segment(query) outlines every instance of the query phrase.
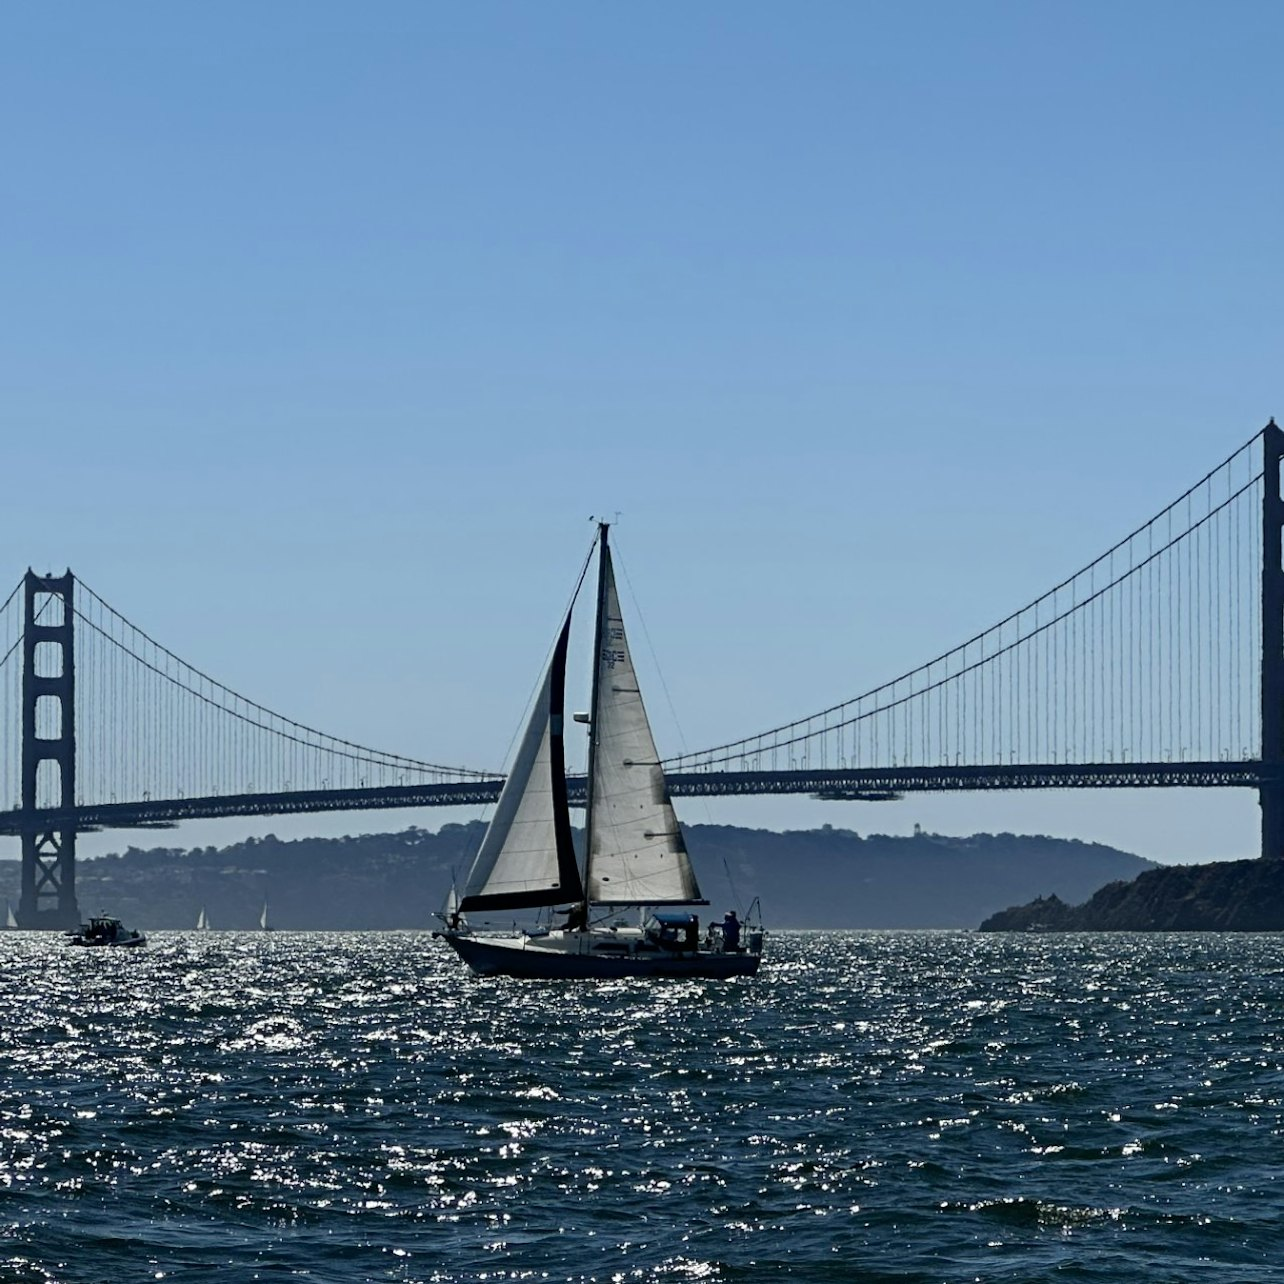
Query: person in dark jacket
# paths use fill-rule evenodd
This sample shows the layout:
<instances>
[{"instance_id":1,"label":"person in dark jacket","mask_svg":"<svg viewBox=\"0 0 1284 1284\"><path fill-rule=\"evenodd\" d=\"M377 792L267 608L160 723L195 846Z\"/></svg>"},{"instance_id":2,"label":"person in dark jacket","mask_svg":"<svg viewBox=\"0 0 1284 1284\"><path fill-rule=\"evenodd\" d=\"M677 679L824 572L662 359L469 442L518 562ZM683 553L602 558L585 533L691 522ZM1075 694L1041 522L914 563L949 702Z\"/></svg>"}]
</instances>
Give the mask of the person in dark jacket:
<instances>
[{"instance_id":1,"label":"person in dark jacket","mask_svg":"<svg viewBox=\"0 0 1284 1284\"><path fill-rule=\"evenodd\" d=\"M728 910L725 915L722 924L723 947L726 952L734 952L739 949L741 926L734 910Z\"/></svg>"}]
</instances>

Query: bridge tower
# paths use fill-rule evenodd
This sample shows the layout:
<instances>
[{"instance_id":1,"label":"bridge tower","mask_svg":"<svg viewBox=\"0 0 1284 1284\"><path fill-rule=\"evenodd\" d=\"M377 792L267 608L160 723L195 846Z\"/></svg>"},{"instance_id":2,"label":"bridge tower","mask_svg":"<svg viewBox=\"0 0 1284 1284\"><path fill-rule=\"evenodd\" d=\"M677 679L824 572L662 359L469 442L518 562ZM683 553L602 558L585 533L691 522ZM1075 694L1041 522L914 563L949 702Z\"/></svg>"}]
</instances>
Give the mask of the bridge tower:
<instances>
[{"instance_id":1,"label":"bridge tower","mask_svg":"<svg viewBox=\"0 0 1284 1284\"><path fill-rule=\"evenodd\" d=\"M27 819L22 828L21 894L17 920L21 928L60 930L75 927L80 920L75 891L75 790L76 768L74 628L74 577L69 570L62 576L38 576L29 569L25 575L22 696L22 810L33 818L39 809L46 812L44 820Z\"/></svg>"},{"instance_id":2,"label":"bridge tower","mask_svg":"<svg viewBox=\"0 0 1284 1284\"><path fill-rule=\"evenodd\" d=\"M1258 791L1261 810L1261 857L1271 859L1284 859L1284 545L1284 501L1281 497L1281 461L1284 456L1284 433L1272 419L1263 431L1263 549L1261 595L1261 754L1263 782Z\"/></svg>"}]
</instances>

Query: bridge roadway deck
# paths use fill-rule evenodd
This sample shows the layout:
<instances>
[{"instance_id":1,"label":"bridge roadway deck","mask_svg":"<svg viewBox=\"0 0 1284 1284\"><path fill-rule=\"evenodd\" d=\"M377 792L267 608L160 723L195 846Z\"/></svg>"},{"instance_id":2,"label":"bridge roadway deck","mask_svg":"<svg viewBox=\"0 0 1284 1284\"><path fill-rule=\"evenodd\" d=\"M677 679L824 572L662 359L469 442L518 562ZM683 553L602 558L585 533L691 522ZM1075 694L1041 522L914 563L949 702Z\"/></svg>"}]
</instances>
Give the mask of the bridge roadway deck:
<instances>
[{"instance_id":1,"label":"bridge roadway deck","mask_svg":"<svg viewBox=\"0 0 1284 1284\"><path fill-rule=\"evenodd\" d=\"M1243 761L892 767L888 768L769 771L699 771L668 774L668 783L673 796L739 796L809 794L827 800L879 800L910 793L997 790L1186 787L1257 787L1274 781L1278 772L1264 769L1260 760ZM81 805L71 817L58 810L0 812L0 835L72 824L79 830L171 827L181 821L227 817L270 816L332 811L486 805L497 800L503 779L340 790L320 790ZM585 781L581 776L568 779L572 806L583 806Z\"/></svg>"}]
</instances>

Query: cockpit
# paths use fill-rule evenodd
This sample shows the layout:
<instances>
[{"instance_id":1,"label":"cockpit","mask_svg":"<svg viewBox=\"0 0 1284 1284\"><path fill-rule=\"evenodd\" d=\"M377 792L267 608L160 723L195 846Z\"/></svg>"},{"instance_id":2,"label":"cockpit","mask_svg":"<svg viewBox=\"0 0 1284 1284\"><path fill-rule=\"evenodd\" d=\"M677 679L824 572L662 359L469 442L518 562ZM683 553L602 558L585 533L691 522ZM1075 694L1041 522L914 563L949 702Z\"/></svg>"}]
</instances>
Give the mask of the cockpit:
<instances>
[{"instance_id":1,"label":"cockpit","mask_svg":"<svg viewBox=\"0 0 1284 1284\"><path fill-rule=\"evenodd\" d=\"M649 915L644 926L644 940L652 948L675 951L696 951L699 941L699 921L697 915L684 911L667 911L659 910Z\"/></svg>"}]
</instances>

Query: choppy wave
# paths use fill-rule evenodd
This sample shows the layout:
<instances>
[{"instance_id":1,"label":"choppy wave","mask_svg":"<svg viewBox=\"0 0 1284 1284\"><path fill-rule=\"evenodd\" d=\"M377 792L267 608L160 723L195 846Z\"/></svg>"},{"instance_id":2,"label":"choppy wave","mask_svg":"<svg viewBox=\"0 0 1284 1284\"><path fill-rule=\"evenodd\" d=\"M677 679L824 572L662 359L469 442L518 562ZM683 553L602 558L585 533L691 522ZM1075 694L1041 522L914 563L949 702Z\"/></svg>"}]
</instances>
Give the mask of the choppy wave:
<instances>
[{"instance_id":1,"label":"choppy wave","mask_svg":"<svg viewBox=\"0 0 1284 1284\"><path fill-rule=\"evenodd\" d=\"M763 973L743 982L616 982L598 985L477 980L425 934L158 934L145 952L71 951L46 935L1 936L0 1278L25 1281L203 1278L335 1281L976 1281L1066 1280L1265 1281L1284 1278L1274 1261L1284 1198L1276 1172L1284 1097L1283 938L1272 936L984 936L949 933L774 934Z\"/></svg>"}]
</instances>

